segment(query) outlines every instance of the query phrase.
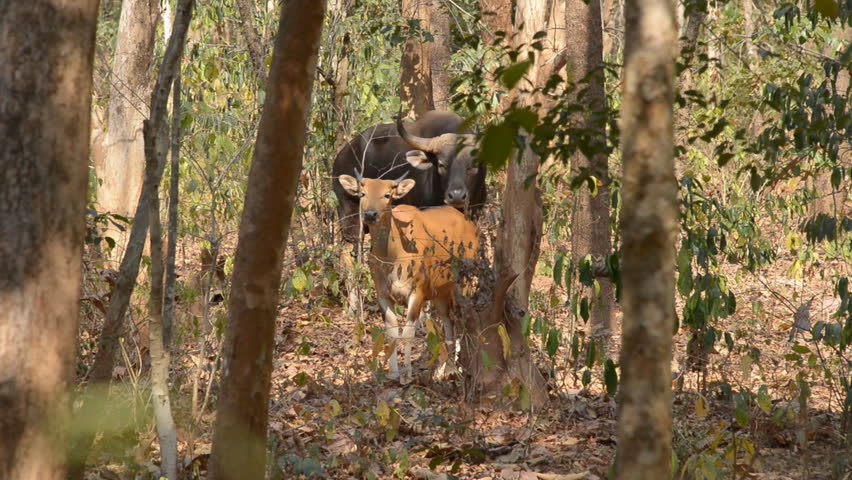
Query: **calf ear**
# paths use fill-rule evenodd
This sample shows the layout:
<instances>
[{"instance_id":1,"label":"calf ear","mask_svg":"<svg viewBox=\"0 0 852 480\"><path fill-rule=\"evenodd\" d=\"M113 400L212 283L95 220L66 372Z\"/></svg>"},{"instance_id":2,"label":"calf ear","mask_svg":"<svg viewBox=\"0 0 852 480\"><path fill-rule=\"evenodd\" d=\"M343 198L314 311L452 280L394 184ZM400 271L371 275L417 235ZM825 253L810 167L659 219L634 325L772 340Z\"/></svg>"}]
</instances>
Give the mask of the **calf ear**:
<instances>
[{"instance_id":1,"label":"calf ear","mask_svg":"<svg viewBox=\"0 0 852 480\"><path fill-rule=\"evenodd\" d=\"M423 170L427 170L433 167L432 163L429 160L425 152L418 150L411 150L406 153L406 159L408 163L418 169Z\"/></svg>"},{"instance_id":2,"label":"calf ear","mask_svg":"<svg viewBox=\"0 0 852 480\"><path fill-rule=\"evenodd\" d=\"M359 196L359 183L354 177L347 175L341 175L337 178L339 182L346 192L353 196Z\"/></svg>"},{"instance_id":3,"label":"calf ear","mask_svg":"<svg viewBox=\"0 0 852 480\"><path fill-rule=\"evenodd\" d=\"M415 180L411 179L405 179L398 184L394 189L393 198L396 199L400 199L412 190L415 185Z\"/></svg>"}]
</instances>

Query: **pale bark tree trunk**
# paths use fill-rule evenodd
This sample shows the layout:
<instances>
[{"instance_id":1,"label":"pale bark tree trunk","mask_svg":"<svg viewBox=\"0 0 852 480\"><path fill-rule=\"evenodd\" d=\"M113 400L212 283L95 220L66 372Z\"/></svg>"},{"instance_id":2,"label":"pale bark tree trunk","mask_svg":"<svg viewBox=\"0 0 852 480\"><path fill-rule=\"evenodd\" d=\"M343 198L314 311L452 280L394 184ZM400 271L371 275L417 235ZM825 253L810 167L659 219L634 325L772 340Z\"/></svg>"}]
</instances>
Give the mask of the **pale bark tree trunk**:
<instances>
[{"instance_id":1,"label":"pale bark tree trunk","mask_svg":"<svg viewBox=\"0 0 852 480\"><path fill-rule=\"evenodd\" d=\"M179 146L176 139L180 127L179 68L176 73L173 87L172 132L172 163L171 193L175 201L170 204L169 213L170 220L168 264L165 268L169 270L170 282L168 286L164 285L164 267L159 195L151 195L148 200L150 223L150 242L151 274L149 310L149 325L152 401L156 428L160 444L160 476L172 480L177 480L177 436L170 403L169 382L170 351L166 338L166 324L171 325L171 311L168 316L168 323L164 311L164 290L171 295L167 301L169 305L173 305L174 277L174 266L176 243L176 204ZM157 133L145 132L159 137L156 141L162 148L146 160L149 169L156 169L158 165L165 164L169 134L167 128L161 128Z\"/></svg>"},{"instance_id":2,"label":"pale bark tree trunk","mask_svg":"<svg viewBox=\"0 0 852 480\"><path fill-rule=\"evenodd\" d=\"M163 332L165 348L171 351L171 342L174 319L176 272L175 268L176 260L176 251L178 224L179 178L179 164L181 140L180 108L181 76L178 70L173 82L173 99L171 144L170 183L168 213L168 237L166 259L165 286L165 297L163 319Z\"/></svg>"},{"instance_id":3,"label":"pale bark tree trunk","mask_svg":"<svg viewBox=\"0 0 852 480\"><path fill-rule=\"evenodd\" d=\"M685 22L681 47L681 51L686 53L694 59L696 56L699 37L704 23L706 19L706 12L700 9L694 0L686 3L685 18ZM683 71L679 87L680 91L685 91L691 89L694 81L693 76L693 65ZM687 115L685 109L682 115Z\"/></svg>"},{"instance_id":4,"label":"pale bark tree trunk","mask_svg":"<svg viewBox=\"0 0 852 480\"><path fill-rule=\"evenodd\" d=\"M611 252L608 158L606 151L606 98L604 89L603 54L603 38L600 0L567 0L566 27L571 34L567 36L567 63L570 77L577 82L587 79L587 85L580 85L580 89L589 88L582 100L573 95L572 101L582 101L585 118L577 118L577 123L590 132L590 142L597 146L598 153L589 159L579 151L571 158L571 166L575 176L585 169L600 182L597 193L594 197L585 184L576 192L572 224L572 257L575 265L579 265L587 255L591 255L595 262L602 262ZM605 278L599 278L600 294L594 298L594 289L584 289L592 299L591 317L587 331L589 337L607 341L613 328L614 292L612 282Z\"/></svg>"},{"instance_id":5,"label":"pale bark tree trunk","mask_svg":"<svg viewBox=\"0 0 852 480\"><path fill-rule=\"evenodd\" d=\"M480 8L482 15L482 21L486 24L485 40L489 43L494 41L498 32L503 32L507 35L511 35L513 29L512 0L480 0Z\"/></svg>"},{"instance_id":6,"label":"pale bark tree trunk","mask_svg":"<svg viewBox=\"0 0 852 480\"><path fill-rule=\"evenodd\" d=\"M142 125L148 114L147 100L151 87L151 67L159 5L159 0L123 0L115 49L108 109L108 129L105 142L106 153L102 170L95 173L102 182L98 189L98 202L102 210L128 217L135 211L143 180L145 164ZM105 234L116 241L116 248L110 257L117 262L122 257L128 238L127 234L111 226Z\"/></svg>"},{"instance_id":7,"label":"pale bark tree trunk","mask_svg":"<svg viewBox=\"0 0 852 480\"><path fill-rule=\"evenodd\" d=\"M260 85L266 85L266 75L265 52L264 44L258 31L256 24L256 8L254 0L236 0L236 4L240 19L240 24L242 32L256 76Z\"/></svg>"},{"instance_id":8,"label":"pale bark tree trunk","mask_svg":"<svg viewBox=\"0 0 852 480\"><path fill-rule=\"evenodd\" d=\"M623 333L621 360L622 377L619 390L618 419L618 478L627 479L649 478L660 479L671 478L671 374L672 332L674 321L674 273L677 226L677 189L674 173L673 104L677 31L673 4L666 0L628 0L625 6L626 18L625 67L621 127L621 147L623 154L623 205L621 220L623 263L622 283Z\"/></svg>"},{"instance_id":9,"label":"pale bark tree trunk","mask_svg":"<svg viewBox=\"0 0 852 480\"><path fill-rule=\"evenodd\" d=\"M449 18L447 10L436 0L402 0L402 16L407 19L419 20L420 31L432 35L433 40L428 42L423 34L409 39L404 43L401 63L400 98L404 110L413 111L416 118L426 112L437 108L446 109L449 95L449 73L445 70L450 58L449 43Z\"/></svg>"},{"instance_id":10,"label":"pale bark tree trunk","mask_svg":"<svg viewBox=\"0 0 852 480\"><path fill-rule=\"evenodd\" d=\"M450 47L450 16L446 6L442 1L432 0L429 10L431 32L434 39L429 45L430 51L430 63L432 86L433 105L435 110L448 110L450 95L450 75L448 69L451 54Z\"/></svg>"},{"instance_id":11,"label":"pale bark tree trunk","mask_svg":"<svg viewBox=\"0 0 852 480\"><path fill-rule=\"evenodd\" d=\"M346 101L348 97L349 57L351 50L349 34L345 33L342 38L334 37L334 43L329 48L333 49L329 63L333 71L327 73L331 78L326 79L332 89L333 104L335 123L335 152L344 146L349 139L349 133ZM332 25L338 25L352 15L355 4L354 0L333 0L329 5L330 16Z\"/></svg>"},{"instance_id":12,"label":"pale bark tree trunk","mask_svg":"<svg viewBox=\"0 0 852 480\"><path fill-rule=\"evenodd\" d=\"M0 115L0 164L4 165L0 181L0 406L0 478L12 480L58 480L66 478L66 448L69 416L68 387L73 378L81 281L81 264L89 154L93 66L98 0L70 2L52 0L32 0L19 2L4 2L0 8Z\"/></svg>"},{"instance_id":13,"label":"pale bark tree trunk","mask_svg":"<svg viewBox=\"0 0 852 480\"><path fill-rule=\"evenodd\" d=\"M758 56L753 40L754 32L753 9L753 0L742 0L742 6L744 22L746 52L749 59L752 60L756 60Z\"/></svg>"},{"instance_id":14,"label":"pale bark tree trunk","mask_svg":"<svg viewBox=\"0 0 852 480\"><path fill-rule=\"evenodd\" d=\"M539 246L542 230L542 214L541 193L534 181L527 187L526 180L538 174L539 158L530 149L523 151L520 161L509 160L503 207L503 223L495 257L495 267L498 272L508 272L519 276L511 288L509 293L521 308L527 309L530 288L539 254ZM555 1L537 0L517 0L515 19L515 46L530 45L535 34L541 31L547 32L544 50L536 55L534 61L527 74L531 87L541 87L553 73L564 65L564 59L556 59L557 54L565 47L565 21L566 13L564 0ZM540 96L518 91L512 94L519 106L528 106L549 103Z\"/></svg>"},{"instance_id":15,"label":"pale bark tree trunk","mask_svg":"<svg viewBox=\"0 0 852 480\"><path fill-rule=\"evenodd\" d=\"M165 163L158 165L152 163L146 164L145 176L136 209L127 247L120 266L119 275L112 292L105 322L98 341L98 349L88 381L90 387L108 384L112 377L118 341L124 327L124 319L137 276L150 221L149 210L150 197L157 195ZM182 55L192 11L193 0L179 0L174 21L173 33L169 41L151 98L150 120L146 120L144 128L149 130L150 135L145 135L145 155L164 157L169 145L164 144L166 137L157 134L162 129L167 128L166 121L169 89L178 69ZM81 434L73 448L73 463L70 478L79 479L83 477L85 464L96 430L91 428L85 435ZM95 402L87 401L81 408L81 418L90 419L98 418L98 412L92 412Z\"/></svg>"},{"instance_id":16,"label":"pale bark tree trunk","mask_svg":"<svg viewBox=\"0 0 852 480\"><path fill-rule=\"evenodd\" d=\"M151 287L149 306L149 333L150 343L152 400L155 423L160 445L161 462L160 467L160 476L172 480L177 480L177 460L176 431L171 409L168 384L170 353L164 343L163 326L163 284L164 270L162 250L162 233L159 215L159 195L150 195L148 204L150 220ZM148 159L154 162L161 159Z\"/></svg>"},{"instance_id":17,"label":"pale bark tree trunk","mask_svg":"<svg viewBox=\"0 0 852 480\"><path fill-rule=\"evenodd\" d=\"M528 148L520 154L521 160L510 159L503 202L503 219L495 251L493 285L492 300L485 311L477 311L462 298L465 323L473 332L474 343L462 352L469 377L476 382L478 389L486 392L499 392L506 384L511 385L518 381L527 389L531 405L540 406L547 402L546 383L532 360L527 340L521 330L521 320L528 307L529 292L539 253L542 225L542 206L541 193L534 180L529 186L525 185L528 179L538 174L539 157ZM516 47L527 48L537 32L544 31L548 34L542 42L545 50L537 53L525 79L518 88L539 87L555 72L564 67L565 57L556 55L565 47L565 1L531 0L518 0L513 34ZM516 90L512 95L515 104L519 106L545 105L537 108L546 109L549 102L540 95L526 90ZM497 334L503 326L509 340L508 344ZM490 282L481 281L479 296L483 285ZM489 360L483 360L482 351ZM510 355L504 354L506 346Z\"/></svg>"},{"instance_id":18,"label":"pale bark tree trunk","mask_svg":"<svg viewBox=\"0 0 852 480\"><path fill-rule=\"evenodd\" d=\"M283 255L286 245L302 160L313 81L326 4L325 0L290 0L283 6L267 88L267 95L260 121L234 263L229 318L224 341L223 370L209 475L210 479L264 479L266 467L266 441L272 360L274 355L274 329Z\"/></svg>"}]
</instances>

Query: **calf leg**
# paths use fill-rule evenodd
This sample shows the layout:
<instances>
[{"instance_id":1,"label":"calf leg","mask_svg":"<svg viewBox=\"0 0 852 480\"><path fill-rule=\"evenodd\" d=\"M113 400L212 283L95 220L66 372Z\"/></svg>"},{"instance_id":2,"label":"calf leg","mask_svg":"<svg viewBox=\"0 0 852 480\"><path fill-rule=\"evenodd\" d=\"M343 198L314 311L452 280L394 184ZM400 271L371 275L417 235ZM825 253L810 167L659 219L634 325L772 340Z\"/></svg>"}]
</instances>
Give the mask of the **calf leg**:
<instances>
[{"instance_id":1,"label":"calf leg","mask_svg":"<svg viewBox=\"0 0 852 480\"><path fill-rule=\"evenodd\" d=\"M415 336L416 324L419 319L424 299L424 295L419 291L415 291L409 296L406 317L406 321L400 337L404 345L404 354L405 374L402 383L409 383L413 377L413 371L411 363L411 353L413 340Z\"/></svg>"},{"instance_id":2,"label":"calf leg","mask_svg":"<svg viewBox=\"0 0 852 480\"><path fill-rule=\"evenodd\" d=\"M456 363L458 352L457 343L454 332L454 326L450 314L450 310L451 304L449 299L441 298L436 298L432 302L443 326L444 334L444 344L447 351L448 360L442 365L440 365L436 371L436 378L442 378L457 373Z\"/></svg>"},{"instance_id":3,"label":"calf leg","mask_svg":"<svg viewBox=\"0 0 852 480\"><path fill-rule=\"evenodd\" d=\"M399 372L397 358L397 352L400 336L397 316L394 310L394 303L389 297L382 295L378 295L378 300L382 309L385 322L385 337L390 350L389 359L389 370L388 377L394 379L399 378Z\"/></svg>"}]
</instances>

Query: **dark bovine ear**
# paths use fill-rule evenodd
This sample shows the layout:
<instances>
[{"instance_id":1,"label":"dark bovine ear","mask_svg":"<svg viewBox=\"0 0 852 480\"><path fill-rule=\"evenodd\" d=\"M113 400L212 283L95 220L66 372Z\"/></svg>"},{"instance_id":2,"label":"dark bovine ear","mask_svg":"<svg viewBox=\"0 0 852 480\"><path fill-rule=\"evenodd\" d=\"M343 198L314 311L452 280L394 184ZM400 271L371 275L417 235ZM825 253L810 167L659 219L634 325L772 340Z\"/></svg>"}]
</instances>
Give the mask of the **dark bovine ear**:
<instances>
[{"instance_id":1,"label":"dark bovine ear","mask_svg":"<svg viewBox=\"0 0 852 480\"><path fill-rule=\"evenodd\" d=\"M359 196L360 194L359 182L353 177L348 175L341 175L337 178L339 182L346 192L353 196Z\"/></svg>"},{"instance_id":2,"label":"dark bovine ear","mask_svg":"<svg viewBox=\"0 0 852 480\"><path fill-rule=\"evenodd\" d=\"M411 150L406 153L406 159L408 163L418 169L423 170L427 170L433 167L432 163L429 160L425 152L418 150Z\"/></svg>"},{"instance_id":3,"label":"dark bovine ear","mask_svg":"<svg viewBox=\"0 0 852 480\"><path fill-rule=\"evenodd\" d=\"M396 201L401 198L411 191L415 185L415 180L411 179L405 179L400 182L395 188L393 193L393 197Z\"/></svg>"}]
</instances>

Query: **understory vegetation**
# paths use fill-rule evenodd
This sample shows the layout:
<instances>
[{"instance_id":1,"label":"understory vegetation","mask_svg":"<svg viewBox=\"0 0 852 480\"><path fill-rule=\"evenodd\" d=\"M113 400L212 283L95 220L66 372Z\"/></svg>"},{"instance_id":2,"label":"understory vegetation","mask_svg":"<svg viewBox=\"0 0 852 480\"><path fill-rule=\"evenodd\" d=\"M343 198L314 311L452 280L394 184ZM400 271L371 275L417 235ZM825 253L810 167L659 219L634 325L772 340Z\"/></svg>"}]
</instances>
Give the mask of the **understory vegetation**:
<instances>
[{"instance_id":1,"label":"understory vegetation","mask_svg":"<svg viewBox=\"0 0 852 480\"><path fill-rule=\"evenodd\" d=\"M529 479L610 478L616 450L616 408L619 390L620 308L610 340L598 343L588 334L602 282L612 282L620 299L621 189L620 117L624 50L620 0L606 3L604 11L604 66L606 102L604 141L580 120L589 80L561 71L537 87L524 79L533 57L542 51L540 41L518 46L499 35L487 42L477 0L440 1L450 19L450 109L465 118L481 142L479 152L488 169L488 200L478 224L483 240L482 261L490 265L500 227L507 165L529 148L541 159L538 175L544 225L529 301L520 327L547 382L548 404L538 409L523 384L509 384L497 395L479 395L463 380L429 380L440 352L434 324L423 324L414 346L417 381L403 388L384 378L386 341L369 270L364 264L343 267L350 247L341 239L330 167L341 144L371 125L394 122L400 110L400 59L405 41L425 38L418 21L402 17L396 0L359 0L327 12L315 78L304 159L285 258L275 335L268 441L269 478L480 478ZM852 118L848 104L850 64L850 2L737 2L684 2L675 106L675 162L679 204L673 374L673 470L675 478L849 479L852 466ZM245 44L234 0L196 4L181 67L180 146L176 310L170 343L169 389L177 431L179 468L184 478L203 478L211 447L234 251L265 91ZM147 250L119 346L119 359L107 392L86 392L87 401L102 402L97 418L76 417L74 431L100 431L88 463L91 478L156 478L159 458L153 417L147 320L151 257ZM117 265L109 260L119 246L105 231L109 224L129 230L130 219L98 209L97 192L103 182L92 167L76 374L77 392L82 394L93 364ZM576 262L571 250L577 197L601 189L610 198L612 253ZM104 114L110 93L120 2L102 0L95 60L95 111ZM265 66L270 62L279 2L256 2L255 21ZM571 166L572 157L607 154L609 176ZM165 17L158 28L154 64L166 53ZM538 105L510 104L515 92L535 90ZM699 36L690 40L685 27L697 17L703 21ZM359 286L352 297L346 283Z\"/></svg>"}]
</instances>

